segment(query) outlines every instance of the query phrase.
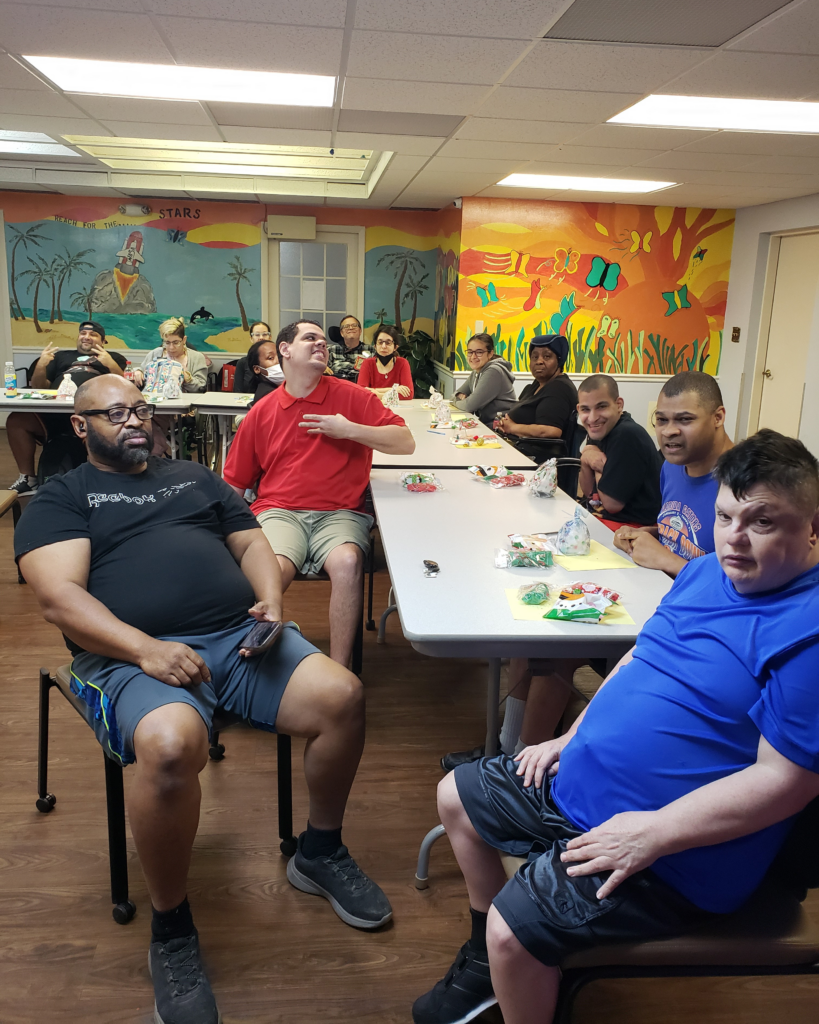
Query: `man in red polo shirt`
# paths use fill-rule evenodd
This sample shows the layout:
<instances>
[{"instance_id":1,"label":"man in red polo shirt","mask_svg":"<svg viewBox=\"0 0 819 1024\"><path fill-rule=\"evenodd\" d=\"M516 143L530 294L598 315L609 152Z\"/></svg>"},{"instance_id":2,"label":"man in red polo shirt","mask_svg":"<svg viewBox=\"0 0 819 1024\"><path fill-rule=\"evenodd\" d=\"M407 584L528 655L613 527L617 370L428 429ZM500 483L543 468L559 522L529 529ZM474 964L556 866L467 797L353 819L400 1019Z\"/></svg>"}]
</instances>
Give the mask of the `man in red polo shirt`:
<instances>
[{"instance_id":1,"label":"man in red polo shirt","mask_svg":"<svg viewBox=\"0 0 819 1024\"><path fill-rule=\"evenodd\" d=\"M258 496L252 508L281 565L283 590L288 587L297 572L325 570L331 579L330 618L330 657L344 666L349 664L357 626L362 614L362 578L364 553L369 547L372 518L364 512L364 496L370 474L373 449L389 454L412 454L416 443L404 421L385 407L375 395L356 384L325 375L328 357L325 333L316 322L304 320L286 326L277 335L276 346L286 383L253 407L241 424L224 468L224 479L240 494L254 485Z\"/></svg>"}]
</instances>

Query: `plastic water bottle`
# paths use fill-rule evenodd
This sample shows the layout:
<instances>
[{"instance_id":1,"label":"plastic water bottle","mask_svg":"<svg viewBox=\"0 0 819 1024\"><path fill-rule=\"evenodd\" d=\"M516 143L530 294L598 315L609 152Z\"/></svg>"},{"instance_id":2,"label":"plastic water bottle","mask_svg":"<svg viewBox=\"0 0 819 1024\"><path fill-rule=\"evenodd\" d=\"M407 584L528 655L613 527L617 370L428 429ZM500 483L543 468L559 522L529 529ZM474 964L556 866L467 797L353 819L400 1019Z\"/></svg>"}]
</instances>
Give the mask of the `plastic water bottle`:
<instances>
[{"instance_id":1,"label":"plastic water bottle","mask_svg":"<svg viewBox=\"0 0 819 1024\"><path fill-rule=\"evenodd\" d=\"M72 401L77 390L77 386L71 377L69 373L65 373L57 391L56 399L62 401Z\"/></svg>"},{"instance_id":2,"label":"plastic water bottle","mask_svg":"<svg viewBox=\"0 0 819 1024\"><path fill-rule=\"evenodd\" d=\"M17 396L17 381L16 372L12 361L5 361L4 374L5 397L12 398Z\"/></svg>"},{"instance_id":3,"label":"plastic water bottle","mask_svg":"<svg viewBox=\"0 0 819 1024\"><path fill-rule=\"evenodd\" d=\"M134 373L130 359L126 363L126 367L123 374L124 378L125 379L132 382L134 381Z\"/></svg>"}]
</instances>

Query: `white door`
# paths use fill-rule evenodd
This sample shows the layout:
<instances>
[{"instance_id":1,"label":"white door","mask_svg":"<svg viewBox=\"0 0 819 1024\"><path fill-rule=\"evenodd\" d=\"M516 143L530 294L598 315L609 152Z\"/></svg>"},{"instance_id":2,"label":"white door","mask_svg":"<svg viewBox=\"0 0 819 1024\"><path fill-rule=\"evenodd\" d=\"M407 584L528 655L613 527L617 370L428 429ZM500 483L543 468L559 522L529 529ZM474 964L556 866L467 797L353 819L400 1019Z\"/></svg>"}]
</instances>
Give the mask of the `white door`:
<instances>
[{"instance_id":1,"label":"white door","mask_svg":"<svg viewBox=\"0 0 819 1024\"><path fill-rule=\"evenodd\" d=\"M337 325L345 314L352 313L363 322L363 240L364 229L346 228L326 230L317 230L315 239L302 241L270 240L269 267L269 314L274 334L284 325L303 318L317 321L326 332L330 326Z\"/></svg>"},{"instance_id":2,"label":"white door","mask_svg":"<svg viewBox=\"0 0 819 1024\"><path fill-rule=\"evenodd\" d=\"M819 290L819 233L781 238L773 298L766 356L762 373L763 377L758 426L771 428L791 437L798 437L803 408L805 377L811 332Z\"/></svg>"}]
</instances>

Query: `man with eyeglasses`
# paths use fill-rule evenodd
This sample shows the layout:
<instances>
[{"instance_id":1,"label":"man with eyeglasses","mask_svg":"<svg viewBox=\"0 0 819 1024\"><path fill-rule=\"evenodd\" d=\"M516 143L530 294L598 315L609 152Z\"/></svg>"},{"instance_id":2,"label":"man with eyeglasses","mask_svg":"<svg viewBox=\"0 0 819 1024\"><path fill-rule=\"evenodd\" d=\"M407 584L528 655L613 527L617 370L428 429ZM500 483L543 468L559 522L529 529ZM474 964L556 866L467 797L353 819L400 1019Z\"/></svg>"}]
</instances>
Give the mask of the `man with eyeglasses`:
<instances>
[{"instance_id":1,"label":"man with eyeglasses","mask_svg":"<svg viewBox=\"0 0 819 1024\"><path fill-rule=\"evenodd\" d=\"M78 386L92 377L111 373L122 376L128 362L120 353L106 351L106 331L99 323L89 320L79 324L76 350L58 350L57 345L47 344L34 366L31 385L36 388L48 389L57 388L67 372ZM10 413L6 425L8 441L19 472L18 478L7 488L20 494L33 493L39 488L35 471L36 446L60 438L69 438L64 447L71 450L74 434L67 417L57 413L40 414L28 411Z\"/></svg>"},{"instance_id":2,"label":"man with eyeglasses","mask_svg":"<svg viewBox=\"0 0 819 1024\"><path fill-rule=\"evenodd\" d=\"M278 561L254 516L229 486L202 464L150 457L152 408L132 383L109 374L79 387L71 423L88 448L88 462L44 486L22 515L15 534L15 556L48 621L61 628L72 655L72 689L85 702L87 719L109 757L137 766L129 797L129 820L153 906L150 964L156 1002L156 1020L165 1024L217 1024L219 1013L200 958L198 938L187 899L187 873L199 817L200 795L198 775L208 760L209 732L215 712L262 729L307 738L303 764L309 792L309 817L288 876L297 888L327 898L345 923L365 930L380 927L392 917L389 901L341 845L342 818L364 743L364 701L360 680L305 641L293 623L286 623L275 645L253 657L242 643L256 623L282 621L282 586Z\"/></svg>"},{"instance_id":3,"label":"man with eyeglasses","mask_svg":"<svg viewBox=\"0 0 819 1024\"><path fill-rule=\"evenodd\" d=\"M334 376L357 383L359 371L364 360L374 356L374 349L362 341L362 325L355 316L348 314L343 317L338 328L342 342L332 341L327 342L328 358L328 367Z\"/></svg>"}]
</instances>

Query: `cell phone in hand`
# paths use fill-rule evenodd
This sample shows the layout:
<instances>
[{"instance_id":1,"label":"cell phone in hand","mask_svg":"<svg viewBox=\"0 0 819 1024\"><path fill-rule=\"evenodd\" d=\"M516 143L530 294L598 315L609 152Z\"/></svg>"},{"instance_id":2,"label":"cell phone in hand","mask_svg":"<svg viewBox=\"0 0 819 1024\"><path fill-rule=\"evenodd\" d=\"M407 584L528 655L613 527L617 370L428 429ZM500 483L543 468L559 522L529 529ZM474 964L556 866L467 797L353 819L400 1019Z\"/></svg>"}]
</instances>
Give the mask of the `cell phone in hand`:
<instances>
[{"instance_id":1,"label":"cell phone in hand","mask_svg":"<svg viewBox=\"0 0 819 1024\"><path fill-rule=\"evenodd\" d=\"M239 644L239 649L247 651L247 657L256 656L271 648L279 638L283 629L283 624L280 620L275 622L263 621L255 624Z\"/></svg>"}]
</instances>

